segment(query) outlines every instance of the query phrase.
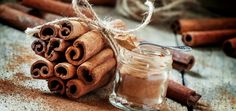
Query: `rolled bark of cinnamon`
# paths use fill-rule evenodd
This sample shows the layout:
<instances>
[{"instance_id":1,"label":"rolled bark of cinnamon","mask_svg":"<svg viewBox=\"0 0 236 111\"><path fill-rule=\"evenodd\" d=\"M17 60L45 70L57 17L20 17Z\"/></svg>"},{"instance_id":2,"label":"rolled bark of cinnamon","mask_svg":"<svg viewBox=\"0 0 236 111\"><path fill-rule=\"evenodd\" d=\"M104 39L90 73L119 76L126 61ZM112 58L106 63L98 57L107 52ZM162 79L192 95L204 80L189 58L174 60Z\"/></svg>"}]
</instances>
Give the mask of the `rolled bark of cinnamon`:
<instances>
[{"instance_id":1,"label":"rolled bark of cinnamon","mask_svg":"<svg viewBox=\"0 0 236 111\"><path fill-rule=\"evenodd\" d=\"M223 45L223 51L224 51L226 55L233 57L236 57L236 37L233 38L225 41Z\"/></svg>"},{"instance_id":2,"label":"rolled bark of cinnamon","mask_svg":"<svg viewBox=\"0 0 236 111\"><path fill-rule=\"evenodd\" d=\"M47 48L46 44L47 45L43 40L38 39L34 41L31 46L32 49L35 53L36 54L41 56L45 56L44 55L46 51L46 46Z\"/></svg>"},{"instance_id":3,"label":"rolled bark of cinnamon","mask_svg":"<svg viewBox=\"0 0 236 111\"><path fill-rule=\"evenodd\" d=\"M104 48L105 44L105 42L102 35L99 31L93 30L83 35L76 40L74 41L73 46L69 47L66 52L65 55L68 62L72 64L77 66L81 64L87 60L91 57L96 54Z\"/></svg>"},{"instance_id":4,"label":"rolled bark of cinnamon","mask_svg":"<svg viewBox=\"0 0 236 111\"><path fill-rule=\"evenodd\" d=\"M67 63L63 62L65 63L60 63L55 66L54 69L55 75L60 78L64 80L65 80L69 79L75 76L76 74L76 67L68 63Z\"/></svg>"},{"instance_id":5,"label":"rolled bark of cinnamon","mask_svg":"<svg viewBox=\"0 0 236 111\"><path fill-rule=\"evenodd\" d=\"M32 27L46 23L45 22L45 21L41 19L30 15L17 10L11 8L4 5L0 5L0 19L1 19L6 22L10 25L20 30L24 30L28 27Z\"/></svg>"},{"instance_id":6,"label":"rolled bark of cinnamon","mask_svg":"<svg viewBox=\"0 0 236 111\"><path fill-rule=\"evenodd\" d=\"M85 23L76 21L61 21L63 22L59 23L60 27L61 27L59 31L59 37L65 40L71 40L75 39L89 31L89 29L87 25Z\"/></svg>"},{"instance_id":7,"label":"rolled bark of cinnamon","mask_svg":"<svg viewBox=\"0 0 236 111\"><path fill-rule=\"evenodd\" d=\"M89 0L89 3L96 5L102 5L115 6L116 2L116 0Z\"/></svg>"},{"instance_id":8,"label":"rolled bark of cinnamon","mask_svg":"<svg viewBox=\"0 0 236 111\"><path fill-rule=\"evenodd\" d=\"M105 49L100 52L96 55L91 58L79 66L77 70L77 74L80 79L86 84L93 84L100 80L102 78L98 76L102 76L102 75L107 73L107 71L111 70L115 65L115 63L111 62L112 63L108 62L109 60L114 61L114 55L112 49L108 48L106 49ZM106 64L106 63L108 64L107 69L104 70L108 70L104 72L106 73L104 73L100 72L99 75L93 74L92 72L97 69L103 70L99 68L99 66L102 65Z\"/></svg>"},{"instance_id":9,"label":"rolled bark of cinnamon","mask_svg":"<svg viewBox=\"0 0 236 111\"><path fill-rule=\"evenodd\" d=\"M196 105L197 102L201 97L202 96L191 89L188 88L178 83L171 80L169 80L168 83L167 96L166 94L167 98L169 98L177 102L182 104L183 105L191 107L195 105Z\"/></svg>"},{"instance_id":10,"label":"rolled bark of cinnamon","mask_svg":"<svg viewBox=\"0 0 236 111\"><path fill-rule=\"evenodd\" d=\"M173 61L173 65L172 63L173 68L181 72L184 71L189 71L193 66L195 62L195 59L193 55L178 51L172 50L170 50L170 51L172 55Z\"/></svg>"},{"instance_id":11,"label":"rolled bark of cinnamon","mask_svg":"<svg viewBox=\"0 0 236 111\"><path fill-rule=\"evenodd\" d=\"M35 16L39 18L43 19L48 22L56 19L62 18L62 16L56 15L51 13L47 13L42 11L36 10L38 9L34 9L27 7L26 7L20 4L16 3L5 3L4 5L8 6L9 7L17 10L28 14L31 15Z\"/></svg>"},{"instance_id":12,"label":"rolled bark of cinnamon","mask_svg":"<svg viewBox=\"0 0 236 111\"><path fill-rule=\"evenodd\" d=\"M116 0L89 0L89 4L90 3L94 5L98 5L109 6L115 6L116 2ZM64 2L71 3L72 0L60 0Z\"/></svg>"},{"instance_id":13,"label":"rolled bark of cinnamon","mask_svg":"<svg viewBox=\"0 0 236 111\"><path fill-rule=\"evenodd\" d=\"M38 79L47 79L53 76L54 75L53 70L54 72L54 64L49 61L45 60L40 60L36 61L36 62L32 64L31 69L31 74L33 78Z\"/></svg>"},{"instance_id":14,"label":"rolled bark of cinnamon","mask_svg":"<svg viewBox=\"0 0 236 111\"><path fill-rule=\"evenodd\" d=\"M60 27L59 25L44 25L41 29L39 33L39 38L43 40L50 40L48 39L53 38L57 37L58 33L59 33Z\"/></svg>"},{"instance_id":15,"label":"rolled bark of cinnamon","mask_svg":"<svg viewBox=\"0 0 236 111\"><path fill-rule=\"evenodd\" d=\"M63 16L68 16L72 17L73 16L77 16L74 11L72 7L72 5L58 1L52 0L21 0L21 3L24 5L35 8L41 10L52 13L57 14ZM89 10L85 8L80 8L79 10L88 17L90 18L94 18L93 17L91 13L90 10Z\"/></svg>"},{"instance_id":16,"label":"rolled bark of cinnamon","mask_svg":"<svg viewBox=\"0 0 236 111\"><path fill-rule=\"evenodd\" d=\"M6 6L11 8L22 12L27 13L29 14L32 10L33 9L29 8L17 3L5 3L2 5L6 5Z\"/></svg>"},{"instance_id":17,"label":"rolled bark of cinnamon","mask_svg":"<svg viewBox=\"0 0 236 111\"><path fill-rule=\"evenodd\" d=\"M186 45L194 47L199 46L211 46L220 45L226 40L232 38L236 36L236 29L234 30L220 30L208 31L204 31L188 32L183 34L182 39L182 40L184 43Z\"/></svg>"},{"instance_id":18,"label":"rolled bark of cinnamon","mask_svg":"<svg viewBox=\"0 0 236 111\"><path fill-rule=\"evenodd\" d=\"M65 82L59 78L57 77L51 77L53 78L49 78L48 83L48 87L50 91L57 94L64 95L66 90Z\"/></svg>"},{"instance_id":19,"label":"rolled bark of cinnamon","mask_svg":"<svg viewBox=\"0 0 236 111\"><path fill-rule=\"evenodd\" d=\"M102 87L108 83L112 76L111 72L110 75L108 69L111 70L112 68L111 69L112 64L116 65L115 60L116 59L112 59L97 67L93 70L91 74L96 78L93 83L93 84L88 85L84 84L81 80L77 79L72 80L68 81L66 86L67 86L66 92L67 96L71 98L75 98L75 99L80 97L98 88Z\"/></svg>"},{"instance_id":20,"label":"rolled bark of cinnamon","mask_svg":"<svg viewBox=\"0 0 236 111\"><path fill-rule=\"evenodd\" d=\"M45 54L45 58L49 60L50 61L54 61L60 59L58 58L62 58L64 57L61 57L65 55L63 54L67 48L70 44L70 43L62 39L58 38L51 38L47 46L47 50Z\"/></svg>"},{"instance_id":21,"label":"rolled bark of cinnamon","mask_svg":"<svg viewBox=\"0 0 236 111\"><path fill-rule=\"evenodd\" d=\"M208 19L183 19L177 20L172 26L172 30L173 28L174 32L182 34L182 33L192 31L207 31L212 30L229 29L236 29L236 18L210 18Z\"/></svg>"}]
</instances>

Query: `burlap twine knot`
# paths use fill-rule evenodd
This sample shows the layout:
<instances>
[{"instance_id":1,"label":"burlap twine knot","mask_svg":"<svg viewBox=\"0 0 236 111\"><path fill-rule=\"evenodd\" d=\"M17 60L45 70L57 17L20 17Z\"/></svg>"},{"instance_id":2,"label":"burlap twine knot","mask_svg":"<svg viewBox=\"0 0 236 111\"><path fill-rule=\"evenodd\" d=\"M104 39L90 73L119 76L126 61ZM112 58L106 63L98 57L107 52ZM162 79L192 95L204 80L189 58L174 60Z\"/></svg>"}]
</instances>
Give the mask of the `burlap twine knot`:
<instances>
[{"instance_id":1,"label":"burlap twine knot","mask_svg":"<svg viewBox=\"0 0 236 111\"><path fill-rule=\"evenodd\" d=\"M67 20L71 20L83 22L87 23L90 27L94 28L100 31L108 42L115 54L117 59L119 59L119 56L118 56L122 48L116 41L114 38L116 36L123 35L127 35L131 33L135 32L147 26L151 20L152 15L154 10L154 6L153 3L148 0L146 0L145 5L147 5L148 9L147 14L141 24L135 28L126 30L121 30L110 26L111 21L107 20L101 20L97 15L93 9L91 5L88 1L89 0L72 0L72 5L74 10L78 17L71 17L67 18L67 17L61 19L57 19L53 21L31 28L27 28L24 32L28 35L26 36L33 36L34 34L39 32L43 25L56 24L62 21ZM84 7L91 11L91 12L94 17L93 19L86 17L79 9L78 3Z\"/></svg>"}]
</instances>

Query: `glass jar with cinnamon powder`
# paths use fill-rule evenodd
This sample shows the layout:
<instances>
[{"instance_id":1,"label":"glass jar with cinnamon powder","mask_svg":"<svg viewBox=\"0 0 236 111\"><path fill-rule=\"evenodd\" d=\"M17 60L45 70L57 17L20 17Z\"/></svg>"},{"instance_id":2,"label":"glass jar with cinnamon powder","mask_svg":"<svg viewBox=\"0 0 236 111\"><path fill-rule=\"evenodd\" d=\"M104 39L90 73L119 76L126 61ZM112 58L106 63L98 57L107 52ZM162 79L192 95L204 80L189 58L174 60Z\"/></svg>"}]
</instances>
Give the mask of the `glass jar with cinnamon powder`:
<instances>
[{"instance_id":1,"label":"glass jar with cinnamon powder","mask_svg":"<svg viewBox=\"0 0 236 111\"><path fill-rule=\"evenodd\" d=\"M114 83L113 91L109 99L112 104L117 107L124 110L160 110L165 102L165 98L168 85L168 76L171 72L172 68L172 57L169 50L156 46L152 45L141 45L132 51L130 51L123 49L120 54L120 59L118 65L118 69Z\"/></svg>"}]
</instances>

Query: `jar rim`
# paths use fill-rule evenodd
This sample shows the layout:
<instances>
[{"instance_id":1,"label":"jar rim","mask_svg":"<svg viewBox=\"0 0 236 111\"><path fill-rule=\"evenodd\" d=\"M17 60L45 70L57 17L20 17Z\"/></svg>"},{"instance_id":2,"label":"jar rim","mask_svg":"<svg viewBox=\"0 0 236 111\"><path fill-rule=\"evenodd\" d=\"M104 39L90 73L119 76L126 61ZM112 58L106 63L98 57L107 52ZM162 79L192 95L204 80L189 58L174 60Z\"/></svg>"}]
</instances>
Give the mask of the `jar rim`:
<instances>
[{"instance_id":1,"label":"jar rim","mask_svg":"<svg viewBox=\"0 0 236 111\"><path fill-rule=\"evenodd\" d=\"M146 58L150 58L161 57L165 57L172 56L171 51L166 48L161 47L159 46L148 44L142 44L138 46L138 49L137 47L135 51L135 49L131 51L130 52L130 53L135 55L138 56ZM141 48L144 47L155 48L155 50L152 50L151 54L151 56L149 52L149 54L145 54L137 51L141 46ZM141 49L144 51L148 51L149 50L145 50ZM160 54L155 53L155 52L159 52Z\"/></svg>"}]
</instances>

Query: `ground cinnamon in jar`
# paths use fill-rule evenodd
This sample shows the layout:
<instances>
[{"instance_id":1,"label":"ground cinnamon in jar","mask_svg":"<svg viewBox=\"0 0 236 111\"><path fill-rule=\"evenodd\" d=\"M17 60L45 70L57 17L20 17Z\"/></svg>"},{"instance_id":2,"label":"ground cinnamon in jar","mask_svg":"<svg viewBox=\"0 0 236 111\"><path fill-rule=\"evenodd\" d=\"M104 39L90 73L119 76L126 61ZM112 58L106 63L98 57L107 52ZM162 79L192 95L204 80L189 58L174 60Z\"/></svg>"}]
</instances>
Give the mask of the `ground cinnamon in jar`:
<instances>
[{"instance_id":1,"label":"ground cinnamon in jar","mask_svg":"<svg viewBox=\"0 0 236 111\"><path fill-rule=\"evenodd\" d=\"M114 87L114 90L110 97L110 102L114 105L118 107L123 109L134 110L158 110L162 108L162 104L165 100L166 92L168 84L168 76L171 72L172 66L172 57L169 51L160 47L155 46L151 45L142 45L132 51L124 50L126 51L121 52L121 58L119 62L118 71Z\"/></svg>"}]
</instances>

